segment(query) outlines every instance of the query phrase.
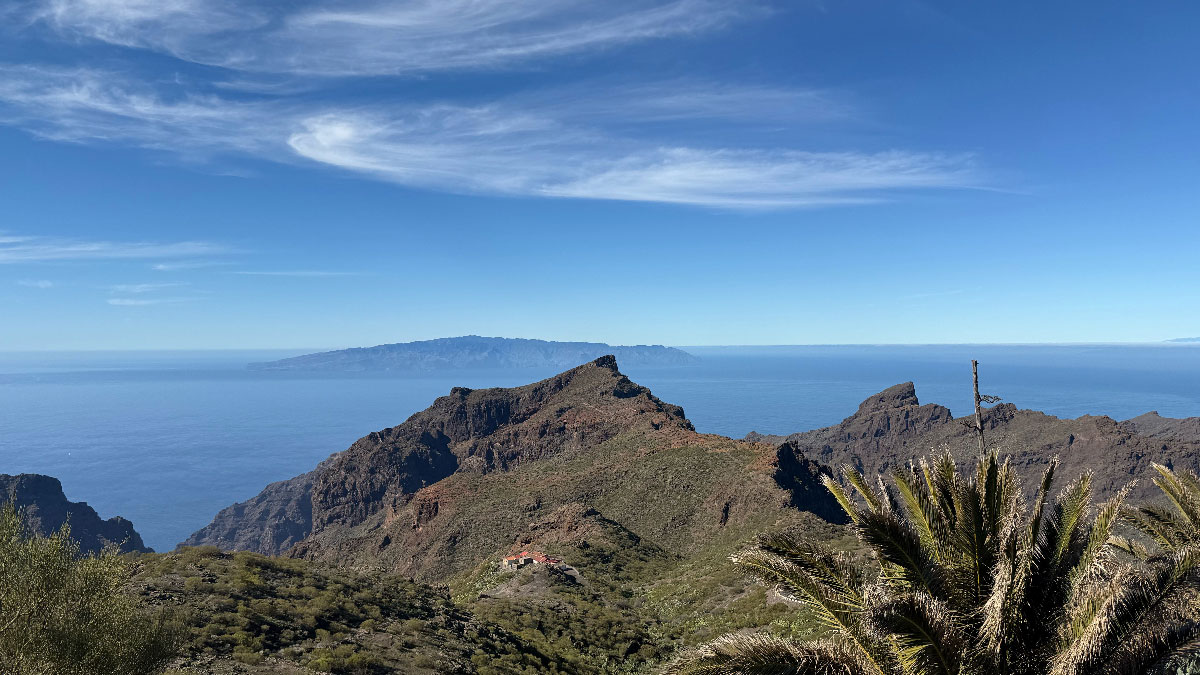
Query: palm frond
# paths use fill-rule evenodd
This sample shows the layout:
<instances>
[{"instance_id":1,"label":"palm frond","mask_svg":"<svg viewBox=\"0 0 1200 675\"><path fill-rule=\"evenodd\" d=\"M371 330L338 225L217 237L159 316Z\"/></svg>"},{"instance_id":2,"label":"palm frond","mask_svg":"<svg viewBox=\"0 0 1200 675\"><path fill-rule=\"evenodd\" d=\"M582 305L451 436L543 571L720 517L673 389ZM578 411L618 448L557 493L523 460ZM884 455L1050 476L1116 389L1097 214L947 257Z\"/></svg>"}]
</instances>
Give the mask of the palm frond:
<instances>
[{"instance_id":1,"label":"palm frond","mask_svg":"<svg viewBox=\"0 0 1200 675\"><path fill-rule=\"evenodd\" d=\"M882 602L872 605L869 610L872 623L882 632L890 635L896 644L898 657L902 666L907 672L925 675L958 675L962 669L967 639L953 612L948 606L923 592L890 595Z\"/></svg>"},{"instance_id":2,"label":"palm frond","mask_svg":"<svg viewBox=\"0 0 1200 675\"><path fill-rule=\"evenodd\" d=\"M946 579L942 568L934 555L922 545L921 538L901 515L891 510L863 513L855 527L860 539L874 549L881 560L891 564L888 573L936 597L944 597Z\"/></svg>"},{"instance_id":3,"label":"palm frond","mask_svg":"<svg viewBox=\"0 0 1200 675\"><path fill-rule=\"evenodd\" d=\"M822 483L833 496L851 521L856 523L859 519L859 509L840 484L829 475L822 476Z\"/></svg>"},{"instance_id":4,"label":"palm frond","mask_svg":"<svg viewBox=\"0 0 1200 675\"><path fill-rule=\"evenodd\" d=\"M1082 550L1076 555L1073 564L1069 570L1067 579L1069 594L1073 594L1081 584L1096 575L1102 568L1107 559L1108 545L1112 537L1112 531L1124 502L1133 486L1132 482L1121 489L1116 496L1105 502L1098 510L1090 526L1088 536Z\"/></svg>"},{"instance_id":5,"label":"palm frond","mask_svg":"<svg viewBox=\"0 0 1200 675\"><path fill-rule=\"evenodd\" d=\"M1151 555L1149 549L1144 545L1127 537L1121 536L1112 536L1109 541L1110 546L1140 560L1145 560Z\"/></svg>"},{"instance_id":6,"label":"palm frond","mask_svg":"<svg viewBox=\"0 0 1200 675\"><path fill-rule=\"evenodd\" d=\"M1010 509L1005 519L1005 527L1000 537L1000 554L993 572L991 592L982 609L983 617L978 629L981 640L980 649L996 660L1001 660L1010 642L1015 640L1027 620L1026 599L1031 574L1033 533L1021 518L1024 510L1019 499L1010 503Z\"/></svg>"},{"instance_id":7,"label":"palm frond","mask_svg":"<svg viewBox=\"0 0 1200 675\"><path fill-rule=\"evenodd\" d=\"M1176 511L1156 505L1143 505L1136 508L1127 509L1122 513L1124 521L1150 538L1160 547L1165 550L1172 550L1187 543L1190 539L1191 525Z\"/></svg>"},{"instance_id":8,"label":"palm frond","mask_svg":"<svg viewBox=\"0 0 1200 675\"><path fill-rule=\"evenodd\" d=\"M1154 483L1165 493L1177 509L1195 529L1200 529L1200 489L1197 489L1196 481L1189 481L1185 472L1178 476L1168 468L1155 462L1153 467L1160 475L1154 479Z\"/></svg>"},{"instance_id":9,"label":"palm frond","mask_svg":"<svg viewBox=\"0 0 1200 675\"><path fill-rule=\"evenodd\" d=\"M1039 558L1049 563L1051 567L1058 567L1071 549L1072 543L1076 541L1080 524L1086 517L1090 498L1092 475L1090 471L1084 473L1061 491L1054 504L1045 537L1042 540L1044 547L1040 552Z\"/></svg>"},{"instance_id":10,"label":"palm frond","mask_svg":"<svg viewBox=\"0 0 1200 675\"><path fill-rule=\"evenodd\" d=\"M801 541L788 535L764 536L757 545L733 557L735 564L760 580L779 589L781 594L810 608L818 621L857 649L863 659L872 660L872 640L862 625L863 596L861 589L863 582L858 571L846 556L829 551L817 545Z\"/></svg>"},{"instance_id":11,"label":"palm frond","mask_svg":"<svg viewBox=\"0 0 1200 675\"><path fill-rule=\"evenodd\" d=\"M687 653L668 668L665 672L676 675L882 675L883 671L842 642L831 640L812 641L802 643L770 636L733 634L724 636L700 648Z\"/></svg>"},{"instance_id":12,"label":"palm frond","mask_svg":"<svg viewBox=\"0 0 1200 675\"><path fill-rule=\"evenodd\" d=\"M845 465L842 469L842 473L846 480L856 490L866 503L869 510L876 512L881 510L885 507L886 499L883 495L876 492L876 489L871 487L861 473L849 465Z\"/></svg>"},{"instance_id":13,"label":"palm frond","mask_svg":"<svg viewBox=\"0 0 1200 675\"><path fill-rule=\"evenodd\" d=\"M1142 664L1161 658L1172 649L1171 644L1182 645L1200 634L1200 621L1196 615L1192 593L1200 581L1200 547L1188 547L1152 560L1142 569L1126 568L1101 589L1079 603L1070 621L1058 654L1054 657L1052 673L1056 675L1073 675L1113 666L1112 659L1119 658ZM1170 641L1162 642L1163 635L1175 635Z\"/></svg>"},{"instance_id":14,"label":"palm frond","mask_svg":"<svg viewBox=\"0 0 1200 675\"><path fill-rule=\"evenodd\" d=\"M919 536L922 544L938 562L943 562L946 551L949 532L928 489L927 483L920 480L914 469L910 469L907 475L898 471L894 473L893 478L905 507L908 520Z\"/></svg>"},{"instance_id":15,"label":"palm frond","mask_svg":"<svg viewBox=\"0 0 1200 675\"><path fill-rule=\"evenodd\" d=\"M953 525L957 520L956 505L954 500L958 490L959 477L953 457L949 450L945 450L936 456L931 464L923 458L920 464L927 487L933 501L937 506L943 521Z\"/></svg>"}]
</instances>

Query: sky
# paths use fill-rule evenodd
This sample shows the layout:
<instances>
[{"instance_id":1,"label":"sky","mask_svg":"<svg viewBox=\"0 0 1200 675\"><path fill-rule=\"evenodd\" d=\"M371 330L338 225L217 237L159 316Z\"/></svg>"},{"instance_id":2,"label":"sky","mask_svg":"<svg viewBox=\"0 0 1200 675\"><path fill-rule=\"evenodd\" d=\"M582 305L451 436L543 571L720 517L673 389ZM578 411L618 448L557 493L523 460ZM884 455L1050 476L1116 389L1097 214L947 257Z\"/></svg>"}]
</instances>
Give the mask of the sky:
<instances>
[{"instance_id":1,"label":"sky","mask_svg":"<svg viewBox=\"0 0 1200 675\"><path fill-rule=\"evenodd\" d=\"M696 0L367 0L272 2L249 0L11 0L0 4L0 350L336 348L469 334L672 345L1152 341L1200 334L1200 44L1200 5L1188 2L1141 3Z\"/></svg>"}]
</instances>

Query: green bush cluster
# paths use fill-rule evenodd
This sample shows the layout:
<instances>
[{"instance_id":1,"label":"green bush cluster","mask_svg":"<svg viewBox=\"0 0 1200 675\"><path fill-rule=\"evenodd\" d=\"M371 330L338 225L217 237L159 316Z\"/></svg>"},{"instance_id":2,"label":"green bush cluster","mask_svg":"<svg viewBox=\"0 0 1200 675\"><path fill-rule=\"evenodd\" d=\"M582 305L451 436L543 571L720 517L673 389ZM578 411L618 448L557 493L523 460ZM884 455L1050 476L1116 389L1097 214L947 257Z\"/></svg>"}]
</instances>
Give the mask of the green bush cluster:
<instances>
[{"instance_id":1,"label":"green bush cluster","mask_svg":"<svg viewBox=\"0 0 1200 675\"><path fill-rule=\"evenodd\" d=\"M175 608L175 619L187 637L186 652L192 657L227 657L248 665L258 665L268 658L283 659L315 671L361 675L388 672L455 672L472 669L474 661L484 661L492 673L542 672L552 660L512 634L496 626L481 623L453 605L446 593L397 576L357 574L294 559L274 558L246 552L226 554L213 547L184 548L172 554L141 556L142 570L138 577L146 593Z\"/></svg>"},{"instance_id":2,"label":"green bush cluster","mask_svg":"<svg viewBox=\"0 0 1200 675\"><path fill-rule=\"evenodd\" d=\"M134 564L110 550L95 556L80 556L79 545L71 539L68 525L48 537L28 531L20 515L10 504L0 505L0 671L7 675L45 674L68 675L138 675L159 672L176 651L176 637L161 612L150 614L128 590Z\"/></svg>"}]
</instances>

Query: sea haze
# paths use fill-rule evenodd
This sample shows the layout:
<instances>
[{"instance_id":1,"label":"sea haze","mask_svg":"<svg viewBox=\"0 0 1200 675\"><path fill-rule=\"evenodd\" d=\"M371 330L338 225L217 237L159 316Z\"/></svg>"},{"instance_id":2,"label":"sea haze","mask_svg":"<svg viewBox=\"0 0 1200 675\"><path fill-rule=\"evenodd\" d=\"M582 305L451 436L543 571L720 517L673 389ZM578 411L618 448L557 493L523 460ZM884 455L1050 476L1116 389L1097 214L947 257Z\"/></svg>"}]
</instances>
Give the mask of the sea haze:
<instances>
[{"instance_id":1,"label":"sea haze","mask_svg":"<svg viewBox=\"0 0 1200 675\"><path fill-rule=\"evenodd\" d=\"M317 462L369 432L397 424L454 387L518 386L554 374L532 369L412 376L250 371L245 364L298 355L300 351L206 352L148 352L0 354L0 473L36 472L59 477L69 498L89 502L104 518L119 514L132 520L148 545L165 551L205 524L220 508L255 495L265 484L309 471ZM980 359L981 389L1018 405L1063 417L1100 413L1122 420L1152 410L1171 417L1200 416L1200 344L1155 345L683 347L702 359L695 365L665 368L622 366L624 372L665 400L681 405L700 431L740 437L751 431L787 433L833 424L852 413L863 398L895 383L914 380L921 401L945 404L958 416L970 411L970 358Z\"/></svg>"}]
</instances>

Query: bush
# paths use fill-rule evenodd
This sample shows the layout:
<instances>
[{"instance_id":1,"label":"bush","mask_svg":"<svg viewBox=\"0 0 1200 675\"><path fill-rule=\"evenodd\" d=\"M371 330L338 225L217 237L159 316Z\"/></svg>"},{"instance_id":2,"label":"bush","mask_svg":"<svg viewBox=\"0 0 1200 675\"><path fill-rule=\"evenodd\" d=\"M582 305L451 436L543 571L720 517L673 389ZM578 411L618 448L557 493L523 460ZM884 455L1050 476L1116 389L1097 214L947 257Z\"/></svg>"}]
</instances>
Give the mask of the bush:
<instances>
[{"instance_id":1,"label":"bush","mask_svg":"<svg viewBox=\"0 0 1200 675\"><path fill-rule=\"evenodd\" d=\"M12 505L0 506L0 659L6 675L57 673L65 675L139 674L159 672L175 653L178 640L162 614L150 616L127 590L133 570L130 560L108 551L96 556L81 557L67 525L48 537L29 531Z\"/></svg>"}]
</instances>

